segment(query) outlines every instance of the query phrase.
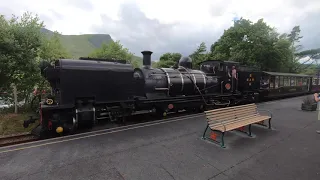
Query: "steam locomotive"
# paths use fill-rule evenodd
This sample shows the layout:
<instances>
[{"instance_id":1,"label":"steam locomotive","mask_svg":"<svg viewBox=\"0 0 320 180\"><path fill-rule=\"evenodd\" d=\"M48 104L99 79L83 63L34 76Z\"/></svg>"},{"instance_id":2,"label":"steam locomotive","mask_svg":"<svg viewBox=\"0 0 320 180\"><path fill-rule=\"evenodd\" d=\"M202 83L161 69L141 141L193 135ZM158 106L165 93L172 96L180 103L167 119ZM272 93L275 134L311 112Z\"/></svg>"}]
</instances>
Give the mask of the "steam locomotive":
<instances>
[{"instance_id":1,"label":"steam locomotive","mask_svg":"<svg viewBox=\"0 0 320 180\"><path fill-rule=\"evenodd\" d=\"M153 113L160 115L165 116L170 112L176 112L180 110L195 111L202 111L210 107L230 106L254 101L259 98L266 97L271 90L261 88L261 79L266 72L255 71L240 68L239 63L230 61L215 61L209 60L201 63L199 70L192 69L192 59L188 57L183 57L179 60L178 64L170 68L151 68L151 51L143 51L143 68L136 68L122 60L112 60L85 58L80 58L79 60L67 59L62 59L55 61L54 65L43 62L41 69L42 76L50 83L51 89L51 94L47 96L45 100L40 103L39 111L40 117L40 123L34 132L41 137L45 137L49 134L62 133L71 133L76 132L79 126L92 127L99 121L103 119L121 122L125 121L126 117L142 112ZM238 72L234 78L231 74L232 67L239 67ZM35 121L30 119L24 122L24 128Z\"/></svg>"}]
</instances>

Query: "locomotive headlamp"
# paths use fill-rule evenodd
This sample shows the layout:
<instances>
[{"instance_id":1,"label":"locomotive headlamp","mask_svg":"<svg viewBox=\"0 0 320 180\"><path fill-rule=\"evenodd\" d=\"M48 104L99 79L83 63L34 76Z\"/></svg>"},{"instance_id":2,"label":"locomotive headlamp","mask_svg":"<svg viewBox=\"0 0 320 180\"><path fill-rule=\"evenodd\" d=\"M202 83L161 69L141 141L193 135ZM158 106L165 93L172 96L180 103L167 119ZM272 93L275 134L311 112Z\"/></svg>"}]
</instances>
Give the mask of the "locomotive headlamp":
<instances>
[{"instance_id":1,"label":"locomotive headlamp","mask_svg":"<svg viewBox=\"0 0 320 180\"><path fill-rule=\"evenodd\" d=\"M53 99L47 99L46 102L48 105L52 105L53 103Z\"/></svg>"},{"instance_id":2,"label":"locomotive headlamp","mask_svg":"<svg viewBox=\"0 0 320 180\"><path fill-rule=\"evenodd\" d=\"M166 117L167 116L167 112L163 112L163 117Z\"/></svg>"},{"instance_id":3,"label":"locomotive headlamp","mask_svg":"<svg viewBox=\"0 0 320 180\"><path fill-rule=\"evenodd\" d=\"M57 133L62 133L63 132L63 128L61 127L57 127L56 130Z\"/></svg>"}]
</instances>

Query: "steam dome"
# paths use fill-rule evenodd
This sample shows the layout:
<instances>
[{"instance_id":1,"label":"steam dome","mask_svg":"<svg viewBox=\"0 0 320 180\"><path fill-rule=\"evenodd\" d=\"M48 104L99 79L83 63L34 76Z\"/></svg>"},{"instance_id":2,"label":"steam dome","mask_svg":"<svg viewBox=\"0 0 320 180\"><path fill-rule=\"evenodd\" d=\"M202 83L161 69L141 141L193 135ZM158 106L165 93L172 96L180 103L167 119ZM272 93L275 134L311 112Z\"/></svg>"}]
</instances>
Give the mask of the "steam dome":
<instances>
[{"instance_id":1,"label":"steam dome","mask_svg":"<svg viewBox=\"0 0 320 180\"><path fill-rule=\"evenodd\" d=\"M186 67L184 68L192 69L192 59L189 57L182 57L179 61L179 66Z\"/></svg>"}]
</instances>

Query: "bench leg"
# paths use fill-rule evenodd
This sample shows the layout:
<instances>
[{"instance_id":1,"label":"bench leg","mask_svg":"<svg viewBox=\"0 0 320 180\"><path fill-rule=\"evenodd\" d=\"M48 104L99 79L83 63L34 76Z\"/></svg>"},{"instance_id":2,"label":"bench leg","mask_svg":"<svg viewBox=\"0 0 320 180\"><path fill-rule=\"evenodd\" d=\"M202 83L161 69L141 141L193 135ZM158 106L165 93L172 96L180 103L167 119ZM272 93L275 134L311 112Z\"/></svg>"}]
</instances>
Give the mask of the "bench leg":
<instances>
[{"instance_id":1,"label":"bench leg","mask_svg":"<svg viewBox=\"0 0 320 180\"><path fill-rule=\"evenodd\" d=\"M234 129L237 131L245 134L251 137L252 137L251 128L251 124L249 124L248 127L248 131L246 131L245 132L244 127L241 127L237 129Z\"/></svg>"},{"instance_id":2,"label":"bench leg","mask_svg":"<svg viewBox=\"0 0 320 180\"><path fill-rule=\"evenodd\" d=\"M208 124L203 134L202 139L205 139L205 135L208 128L209 128L209 124Z\"/></svg>"},{"instance_id":3,"label":"bench leg","mask_svg":"<svg viewBox=\"0 0 320 180\"><path fill-rule=\"evenodd\" d=\"M211 132L219 133L221 137L220 136L220 141L216 140L216 135L214 139L210 137L211 138L207 138L206 135L206 133L209 127L209 126L208 124L203 134L202 139L206 140L207 139L212 142L216 143L217 144L221 144L219 145L223 148L225 148L224 141L224 134L226 133L215 130L212 130L210 129Z\"/></svg>"},{"instance_id":4,"label":"bench leg","mask_svg":"<svg viewBox=\"0 0 320 180\"><path fill-rule=\"evenodd\" d=\"M270 118L268 122L269 123L269 127L267 128L271 129L271 119L273 118Z\"/></svg>"},{"instance_id":5,"label":"bench leg","mask_svg":"<svg viewBox=\"0 0 320 180\"><path fill-rule=\"evenodd\" d=\"M221 147L224 148L225 148L224 143L224 136L225 132L221 132Z\"/></svg>"},{"instance_id":6,"label":"bench leg","mask_svg":"<svg viewBox=\"0 0 320 180\"><path fill-rule=\"evenodd\" d=\"M220 144L221 147L224 148L225 148L224 138L225 132L223 132L215 130L211 130L211 131L219 133L221 137L220 138L220 142L214 139L211 139L210 137L210 141L212 141L212 142Z\"/></svg>"}]
</instances>

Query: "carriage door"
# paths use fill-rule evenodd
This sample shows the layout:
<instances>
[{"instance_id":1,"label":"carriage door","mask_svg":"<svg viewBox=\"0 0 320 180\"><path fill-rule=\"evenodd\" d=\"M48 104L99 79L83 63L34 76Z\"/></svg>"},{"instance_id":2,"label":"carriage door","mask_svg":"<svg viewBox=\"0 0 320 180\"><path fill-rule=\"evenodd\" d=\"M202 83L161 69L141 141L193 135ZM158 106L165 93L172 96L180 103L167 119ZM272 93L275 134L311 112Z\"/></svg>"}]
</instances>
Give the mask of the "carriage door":
<instances>
[{"instance_id":1,"label":"carriage door","mask_svg":"<svg viewBox=\"0 0 320 180\"><path fill-rule=\"evenodd\" d=\"M308 89L307 87L308 93L310 91L310 87L311 83L313 83L310 77L308 78L307 79L307 85Z\"/></svg>"}]
</instances>

